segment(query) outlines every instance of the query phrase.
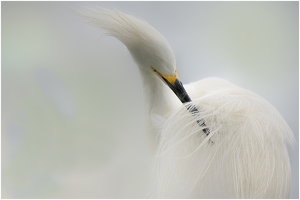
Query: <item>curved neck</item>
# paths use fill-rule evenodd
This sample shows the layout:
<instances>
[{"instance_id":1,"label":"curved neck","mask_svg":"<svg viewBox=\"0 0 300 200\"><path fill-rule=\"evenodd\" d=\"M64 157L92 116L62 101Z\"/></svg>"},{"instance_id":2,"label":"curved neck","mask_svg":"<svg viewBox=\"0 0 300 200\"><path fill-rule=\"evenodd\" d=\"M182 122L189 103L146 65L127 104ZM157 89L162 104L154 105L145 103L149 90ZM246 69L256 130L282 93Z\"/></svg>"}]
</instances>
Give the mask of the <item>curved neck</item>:
<instances>
[{"instance_id":1,"label":"curved neck","mask_svg":"<svg viewBox=\"0 0 300 200\"><path fill-rule=\"evenodd\" d=\"M143 95L145 115L146 135L151 154L155 153L159 141L160 135L159 130L156 128L161 125L164 121L163 119L168 117L169 113L173 111L183 104L180 101L169 87L152 71L139 68L141 79L143 91Z\"/></svg>"},{"instance_id":2,"label":"curved neck","mask_svg":"<svg viewBox=\"0 0 300 200\"><path fill-rule=\"evenodd\" d=\"M169 87L153 72L152 71L139 68L140 70L141 79L142 83L143 91L144 106L146 117L147 118L153 113L161 116L166 118L169 113L173 111L181 105L182 105L180 101Z\"/></svg>"}]
</instances>

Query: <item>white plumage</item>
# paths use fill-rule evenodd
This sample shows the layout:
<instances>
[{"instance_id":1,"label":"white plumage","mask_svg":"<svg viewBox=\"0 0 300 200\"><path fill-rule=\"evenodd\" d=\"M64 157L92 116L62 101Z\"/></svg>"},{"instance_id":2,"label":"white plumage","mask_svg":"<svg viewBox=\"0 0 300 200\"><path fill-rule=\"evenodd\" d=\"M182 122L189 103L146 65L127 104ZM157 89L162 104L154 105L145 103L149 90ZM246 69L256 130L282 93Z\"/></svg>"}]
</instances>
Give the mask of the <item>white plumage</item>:
<instances>
[{"instance_id":1,"label":"white plumage","mask_svg":"<svg viewBox=\"0 0 300 200\"><path fill-rule=\"evenodd\" d=\"M150 193L151 197L170 198L288 198L290 191L290 167L288 153L284 141L292 143L293 139L291 130L277 110L261 97L251 92L236 86L224 80L215 78L208 78L188 85L187 89L211 131L211 135L206 137L199 129L189 112L183 106L171 113L160 132L161 137L156 157L156 178L157 182L153 185L153 189ZM212 138L213 144L209 142L208 137Z\"/></svg>"},{"instance_id":2,"label":"white plumage","mask_svg":"<svg viewBox=\"0 0 300 200\"><path fill-rule=\"evenodd\" d=\"M127 47L139 68L142 82L146 120L146 129L154 156L154 171L153 181L147 197L154 198L288 198L290 193L290 166L288 154L285 143L293 144L294 140L292 131L276 109L264 99L254 93L234 85L225 80L216 78L209 78L184 86L193 101L183 105L164 81L176 76L176 62L172 49L163 36L146 22L141 19L117 11L100 8L95 9L87 8L83 11L77 12L85 21L98 28L104 30L106 34L116 37ZM199 126L195 120L204 120L207 126ZM191 110L194 105L199 111L195 115L191 115ZM203 132L203 128L209 128L210 133L207 137ZM189 103L191 107L187 110Z\"/></svg>"}]
</instances>

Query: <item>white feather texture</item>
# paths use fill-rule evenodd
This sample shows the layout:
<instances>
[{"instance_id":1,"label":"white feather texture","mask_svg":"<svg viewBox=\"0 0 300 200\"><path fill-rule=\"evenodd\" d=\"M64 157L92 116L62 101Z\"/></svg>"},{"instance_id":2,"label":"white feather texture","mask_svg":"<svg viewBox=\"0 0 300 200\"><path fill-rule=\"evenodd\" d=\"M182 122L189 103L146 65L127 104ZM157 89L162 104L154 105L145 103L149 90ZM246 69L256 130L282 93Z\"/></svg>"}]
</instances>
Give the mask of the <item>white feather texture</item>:
<instances>
[{"instance_id":1,"label":"white feather texture","mask_svg":"<svg viewBox=\"0 0 300 200\"><path fill-rule=\"evenodd\" d=\"M151 70L150 66L151 66L163 74L168 75L174 75L176 64L175 57L171 47L163 36L155 29L143 20L121 12L116 10L111 10L99 7L97 9L87 8L81 12L77 12L80 16L84 17L82 19L92 25L106 31L105 33L118 39L127 47L134 59L137 63L139 67L143 67L147 70Z\"/></svg>"},{"instance_id":2,"label":"white feather texture","mask_svg":"<svg viewBox=\"0 0 300 200\"><path fill-rule=\"evenodd\" d=\"M161 131L161 135L155 160L155 175L149 197L154 198L289 198L290 192L290 164L285 142L292 144L294 140L292 131L276 109L261 97L249 91L236 86L224 80L215 78L208 78L188 85L187 89L193 99L194 103L200 111L200 117L205 119L206 125L210 128L211 134L207 137L202 131L186 108L182 107L171 113L165 122Z\"/></svg>"},{"instance_id":3,"label":"white feather texture","mask_svg":"<svg viewBox=\"0 0 300 200\"><path fill-rule=\"evenodd\" d=\"M146 22L142 20L120 12L101 8L93 9L87 7L84 11L78 13L90 24L106 31L107 34L115 37L125 44L139 67L141 73L144 96L144 102L146 110L147 130L157 142L154 158L154 171L153 182L148 195L149 198L288 198L290 193L290 167L288 154L285 143L293 144L294 140L292 131L285 121L274 107L261 97L249 91L236 86L222 79L212 78L205 79L185 86L187 91L200 113L198 120L204 119L207 126L210 130L209 136L205 135L193 116L179 101L173 93L151 69L152 66L164 75L174 75L176 64L172 49L163 36Z\"/></svg>"}]
</instances>

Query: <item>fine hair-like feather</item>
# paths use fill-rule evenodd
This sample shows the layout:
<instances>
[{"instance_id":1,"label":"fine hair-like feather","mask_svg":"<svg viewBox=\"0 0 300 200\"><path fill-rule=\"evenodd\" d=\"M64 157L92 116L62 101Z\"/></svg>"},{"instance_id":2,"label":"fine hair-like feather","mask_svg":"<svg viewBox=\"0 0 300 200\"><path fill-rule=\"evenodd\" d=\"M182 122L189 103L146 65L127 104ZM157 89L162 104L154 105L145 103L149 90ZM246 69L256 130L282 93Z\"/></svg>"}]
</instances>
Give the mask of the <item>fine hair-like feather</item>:
<instances>
[{"instance_id":1,"label":"fine hair-like feather","mask_svg":"<svg viewBox=\"0 0 300 200\"><path fill-rule=\"evenodd\" d=\"M145 21L141 19L124 13L117 10L112 10L99 7L96 7L96 9L86 7L83 11L74 11L80 15L82 20L87 23L91 25L104 31L104 35L113 36L119 40L127 47L138 66L147 70L151 70L150 66L152 66L163 74L168 75L174 75L176 64L175 57L171 47L164 37L154 28Z\"/></svg>"},{"instance_id":2,"label":"fine hair-like feather","mask_svg":"<svg viewBox=\"0 0 300 200\"><path fill-rule=\"evenodd\" d=\"M290 192L290 164L285 142L293 144L294 140L292 131L276 109L264 99L254 93L236 86L222 79L214 78L208 78L189 85L189 90L197 89L197 93L194 93L194 103L200 111L199 119L204 118L207 126L211 131L210 135L206 136L188 111L183 106L169 115L160 131L160 140L154 161L155 165L152 189L149 193L149 198L289 198Z\"/></svg>"}]
</instances>

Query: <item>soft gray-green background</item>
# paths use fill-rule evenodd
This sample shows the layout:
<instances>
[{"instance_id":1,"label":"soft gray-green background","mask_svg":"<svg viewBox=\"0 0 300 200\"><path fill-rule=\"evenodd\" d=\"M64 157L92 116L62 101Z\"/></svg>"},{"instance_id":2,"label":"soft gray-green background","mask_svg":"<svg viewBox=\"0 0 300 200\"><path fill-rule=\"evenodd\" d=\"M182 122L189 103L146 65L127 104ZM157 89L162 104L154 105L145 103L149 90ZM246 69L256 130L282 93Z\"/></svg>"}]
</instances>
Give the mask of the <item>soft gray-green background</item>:
<instances>
[{"instance_id":1,"label":"soft gray-green background","mask_svg":"<svg viewBox=\"0 0 300 200\"><path fill-rule=\"evenodd\" d=\"M261 95L277 108L292 129L298 144L299 102L298 33L299 28L298 13L298 2L89 2L2 2L2 164L2 198L142 198L146 196L149 177L151 158L148 152L143 131L143 108L139 73L127 50L119 41L110 37L99 39L100 34L88 26L76 20L76 15L66 8L78 8L82 5L95 5L115 7L141 17L152 25L166 37L173 49L176 56L178 74L183 82L187 83L211 76L221 77ZM292 198L299 198L298 183L298 157L299 148L297 143L294 149L289 148L292 171Z\"/></svg>"}]
</instances>

